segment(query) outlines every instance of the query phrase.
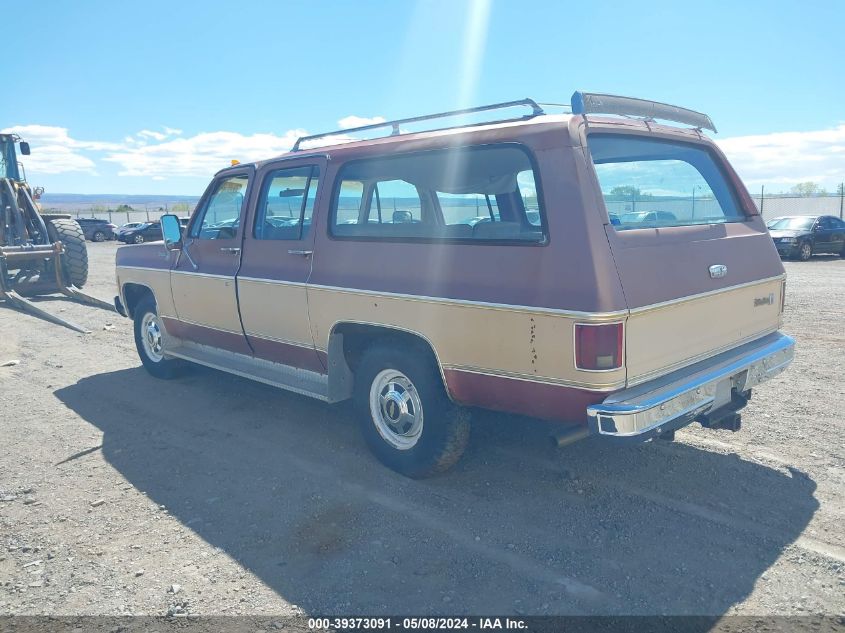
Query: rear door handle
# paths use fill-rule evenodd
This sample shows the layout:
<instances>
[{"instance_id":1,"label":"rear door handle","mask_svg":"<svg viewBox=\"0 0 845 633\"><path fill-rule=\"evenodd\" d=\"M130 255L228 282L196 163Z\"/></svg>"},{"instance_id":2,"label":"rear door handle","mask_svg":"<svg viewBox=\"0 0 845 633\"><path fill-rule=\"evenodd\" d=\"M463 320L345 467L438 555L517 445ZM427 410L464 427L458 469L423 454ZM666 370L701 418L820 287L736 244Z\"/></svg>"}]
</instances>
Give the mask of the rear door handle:
<instances>
[{"instance_id":1,"label":"rear door handle","mask_svg":"<svg viewBox=\"0 0 845 633\"><path fill-rule=\"evenodd\" d=\"M239 254L241 250L241 248L237 247L222 247L219 249L223 252L225 252L233 254Z\"/></svg>"},{"instance_id":2,"label":"rear door handle","mask_svg":"<svg viewBox=\"0 0 845 633\"><path fill-rule=\"evenodd\" d=\"M314 251L310 250L288 250L288 253L294 255L299 255L304 257L308 257L312 255Z\"/></svg>"}]
</instances>

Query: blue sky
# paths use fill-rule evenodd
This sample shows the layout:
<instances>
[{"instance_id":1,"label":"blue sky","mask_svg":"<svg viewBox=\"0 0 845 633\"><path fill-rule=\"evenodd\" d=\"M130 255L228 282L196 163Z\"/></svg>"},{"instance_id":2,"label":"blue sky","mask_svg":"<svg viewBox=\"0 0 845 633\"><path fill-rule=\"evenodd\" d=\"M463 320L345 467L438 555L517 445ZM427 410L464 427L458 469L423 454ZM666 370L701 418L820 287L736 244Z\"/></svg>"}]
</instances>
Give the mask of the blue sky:
<instances>
[{"instance_id":1,"label":"blue sky","mask_svg":"<svg viewBox=\"0 0 845 633\"><path fill-rule=\"evenodd\" d=\"M709 113L721 132L715 135L751 189L785 189L798 180L817 180L830 189L845 178L845 88L841 37L845 6L840 2L624 2L568 3L560 1L324 1L180 2L149 0L141 2L32 0L16 3L15 24L3 31L7 75L0 106L0 128L14 128L31 141L34 155L26 162L30 181L53 192L200 194L211 175L231 158L254 159L282 153L299 131L313 132L336 128L346 117L399 117L530 96L539 100L566 102L574 89L639 96L686 106Z\"/></svg>"}]
</instances>

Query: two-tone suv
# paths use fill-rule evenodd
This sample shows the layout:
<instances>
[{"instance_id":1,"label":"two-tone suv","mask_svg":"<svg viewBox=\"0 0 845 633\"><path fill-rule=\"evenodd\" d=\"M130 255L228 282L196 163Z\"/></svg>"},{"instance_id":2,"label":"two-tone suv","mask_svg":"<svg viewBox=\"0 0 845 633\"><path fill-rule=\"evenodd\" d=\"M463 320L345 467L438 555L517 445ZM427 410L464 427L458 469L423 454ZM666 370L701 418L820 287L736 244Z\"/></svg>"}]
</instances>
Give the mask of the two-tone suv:
<instances>
[{"instance_id":1,"label":"two-tone suv","mask_svg":"<svg viewBox=\"0 0 845 633\"><path fill-rule=\"evenodd\" d=\"M299 139L291 152L270 160L225 168L214 177L183 235L174 215L161 218L165 243L123 247L117 252L118 310L135 321L135 339L142 363L153 376L171 378L187 360L331 402L353 399L360 411L361 430L369 446L385 464L409 476L424 476L450 467L460 456L469 439L469 407L487 408L573 423L570 440L588 435L632 442L671 435L691 422L737 429L741 410L755 386L783 370L793 358L793 340L780 333L785 287L784 269L757 209L733 169L701 129L715 129L706 115L668 105L621 97L574 93L571 114L548 115L531 99L462 111L462 115L527 105L528 115L409 134L404 128L456 112L396 121ZM394 132L388 137L356 138L383 125ZM691 125L686 128L656 124L655 118Z\"/></svg>"}]
</instances>

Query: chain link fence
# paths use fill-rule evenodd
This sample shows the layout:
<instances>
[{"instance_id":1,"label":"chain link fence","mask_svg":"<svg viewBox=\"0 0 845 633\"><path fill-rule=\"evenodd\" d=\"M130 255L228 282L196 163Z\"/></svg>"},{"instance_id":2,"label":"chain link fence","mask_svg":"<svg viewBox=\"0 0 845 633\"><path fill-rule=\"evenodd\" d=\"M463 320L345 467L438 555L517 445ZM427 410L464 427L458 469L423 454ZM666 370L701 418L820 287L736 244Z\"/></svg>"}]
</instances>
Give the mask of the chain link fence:
<instances>
[{"instance_id":1,"label":"chain link fence","mask_svg":"<svg viewBox=\"0 0 845 633\"><path fill-rule=\"evenodd\" d=\"M192 214L198 200L191 202L177 202L172 204L138 205L117 204L112 206L101 203L93 205L87 205L78 203L60 204L42 203L43 212L48 213L52 212L57 213L68 214L75 218L91 218L104 219L118 226L128 223L157 221L164 214L171 213L181 217L188 217Z\"/></svg>"},{"instance_id":2,"label":"chain link fence","mask_svg":"<svg viewBox=\"0 0 845 633\"><path fill-rule=\"evenodd\" d=\"M105 219L118 226L132 222L145 222L158 220L164 213L173 213L180 217L190 217L198 200L188 202L182 201L170 204L142 205L114 205L110 209L108 204L99 204L93 205L75 204L43 205L45 213L51 211L66 213L78 218L94 218ZM845 195L839 194L800 196L785 194L766 194L762 192L758 194L752 194L752 198L766 221L784 215L830 215L845 219ZM709 207L715 203L712 199L704 198L691 200L687 198L682 200L663 199L647 202L649 210L658 210L661 205L676 213L680 202L689 207L688 212L693 217L698 213L706 216ZM645 202L608 201L607 205L610 212L620 214L634 211Z\"/></svg>"}]
</instances>

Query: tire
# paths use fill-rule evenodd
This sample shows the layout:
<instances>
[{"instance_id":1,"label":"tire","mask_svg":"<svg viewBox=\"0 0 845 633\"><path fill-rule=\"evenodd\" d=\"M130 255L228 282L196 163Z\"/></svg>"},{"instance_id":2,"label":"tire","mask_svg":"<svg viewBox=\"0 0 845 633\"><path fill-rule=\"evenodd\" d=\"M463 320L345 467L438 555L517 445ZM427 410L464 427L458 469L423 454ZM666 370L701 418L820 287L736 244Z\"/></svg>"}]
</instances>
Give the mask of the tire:
<instances>
[{"instance_id":1,"label":"tire","mask_svg":"<svg viewBox=\"0 0 845 633\"><path fill-rule=\"evenodd\" d=\"M165 358L160 352L162 348L162 330L155 301L151 295L147 295L139 303L133 312L134 326L134 335L137 351L143 366L152 376L161 379L169 379L176 378L184 364L178 360ZM152 332L149 328L155 328L157 332L157 338Z\"/></svg>"},{"instance_id":2,"label":"tire","mask_svg":"<svg viewBox=\"0 0 845 633\"><path fill-rule=\"evenodd\" d=\"M409 349L405 342L377 344L364 352L356 369L354 397L361 431L369 448L382 463L399 473L412 478L423 478L445 471L459 460L468 443L470 428L468 411L452 403L447 396L435 361L428 353Z\"/></svg>"},{"instance_id":3,"label":"tire","mask_svg":"<svg viewBox=\"0 0 845 633\"><path fill-rule=\"evenodd\" d=\"M52 219L47 222L48 235L52 241L61 241L64 247L64 252L60 259L65 283L81 288L86 284L88 276L88 257L84 234L80 226L74 219Z\"/></svg>"},{"instance_id":4,"label":"tire","mask_svg":"<svg viewBox=\"0 0 845 633\"><path fill-rule=\"evenodd\" d=\"M100 231L96 231L93 235L92 237L92 241L97 242L102 242L106 240L105 235L104 233Z\"/></svg>"},{"instance_id":5,"label":"tire","mask_svg":"<svg viewBox=\"0 0 845 633\"><path fill-rule=\"evenodd\" d=\"M138 234L132 239L133 243L137 244L141 244L145 242L145 238L142 234Z\"/></svg>"},{"instance_id":6,"label":"tire","mask_svg":"<svg viewBox=\"0 0 845 633\"><path fill-rule=\"evenodd\" d=\"M808 261L812 256L813 252L812 245L808 242L804 242L799 246L799 250L798 259L801 261Z\"/></svg>"}]
</instances>

